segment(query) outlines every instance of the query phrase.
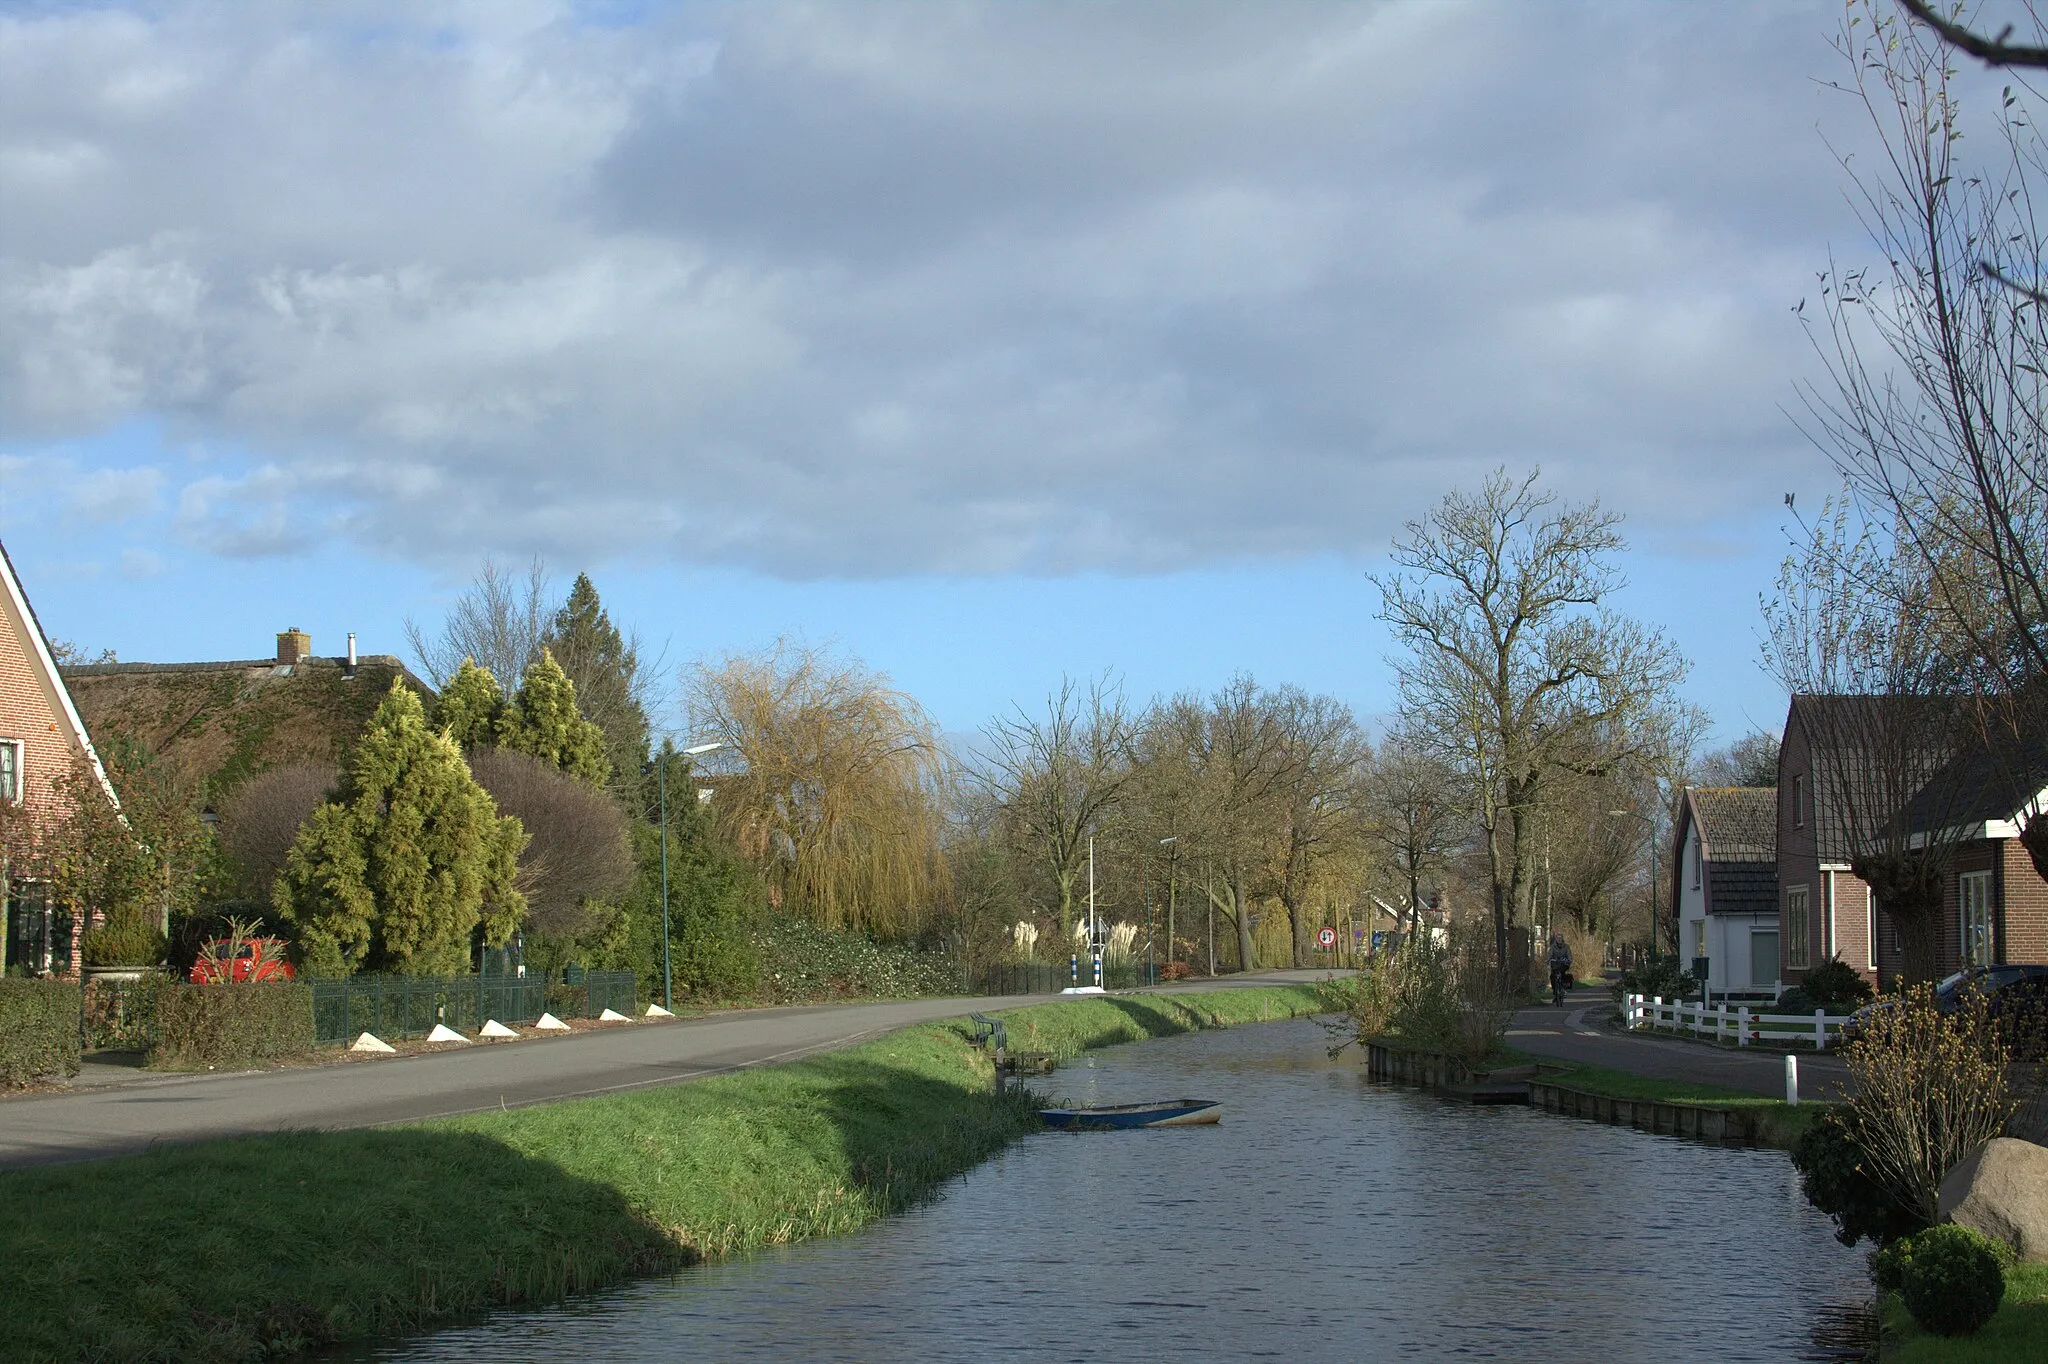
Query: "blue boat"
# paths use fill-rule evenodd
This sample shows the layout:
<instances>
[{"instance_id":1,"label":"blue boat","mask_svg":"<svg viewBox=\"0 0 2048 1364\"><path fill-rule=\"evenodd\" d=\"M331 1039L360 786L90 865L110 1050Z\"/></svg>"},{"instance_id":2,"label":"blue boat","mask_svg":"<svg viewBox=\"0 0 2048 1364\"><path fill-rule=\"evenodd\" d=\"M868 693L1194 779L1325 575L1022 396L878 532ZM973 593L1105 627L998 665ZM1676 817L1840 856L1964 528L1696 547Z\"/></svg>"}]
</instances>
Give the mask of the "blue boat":
<instances>
[{"instance_id":1,"label":"blue boat","mask_svg":"<svg viewBox=\"0 0 2048 1364\"><path fill-rule=\"evenodd\" d=\"M1050 1108L1040 1110L1041 1120L1048 1129L1067 1131L1108 1130L1215 1124L1221 1119L1220 1101L1181 1099L1168 1101L1083 1108Z\"/></svg>"}]
</instances>

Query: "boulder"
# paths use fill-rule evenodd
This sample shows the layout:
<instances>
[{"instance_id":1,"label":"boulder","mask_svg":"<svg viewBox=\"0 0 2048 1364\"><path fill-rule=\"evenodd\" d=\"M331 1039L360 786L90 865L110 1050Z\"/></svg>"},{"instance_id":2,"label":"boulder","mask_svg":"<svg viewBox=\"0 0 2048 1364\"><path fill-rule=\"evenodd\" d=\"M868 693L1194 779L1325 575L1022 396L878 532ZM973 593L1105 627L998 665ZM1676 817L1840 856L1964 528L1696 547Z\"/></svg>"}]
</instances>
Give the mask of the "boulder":
<instances>
[{"instance_id":1,"label":"boulder","mask_svg":"<svg viewBox=\"0 0 2048 1364\"><path fill-rule=\"evenodd\" d=\"M2048 1147L2010 1137L1993 1138L1952 1170L1942 1181L1938 1194L1938 1217L2007 1244L2022 1260L2048 1262Z\"/></svg>"}]
</instances>

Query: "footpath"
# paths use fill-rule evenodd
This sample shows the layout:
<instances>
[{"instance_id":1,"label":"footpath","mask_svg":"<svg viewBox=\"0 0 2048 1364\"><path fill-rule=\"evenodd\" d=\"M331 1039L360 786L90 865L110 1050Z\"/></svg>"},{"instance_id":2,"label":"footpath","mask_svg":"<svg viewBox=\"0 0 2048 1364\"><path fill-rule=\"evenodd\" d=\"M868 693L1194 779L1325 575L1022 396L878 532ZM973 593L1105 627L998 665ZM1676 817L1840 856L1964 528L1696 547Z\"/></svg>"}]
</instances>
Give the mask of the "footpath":
<instances>
[{"instance_id":1,"label":"footpath","mask_svg":"<svg viewBox=\"0 0 2048 1364\"><path fill-rule=\"evenodd\" d=\"M1708 1042L1624 1032L1607 1024L1614 1007L1606 987L1574 989L1561 1009L1546 1005L1519 1010L1506 1038L1508 1045L1532 1055L1625 1072L1653 1079L1708 1084L1778 1099L1784 1096L1784 1054L1781 1050L1718 1047ZM1797 1052L1801 1099L1830 1100L1846 1097L1849 1081L1847 1069L1837 1055Z\"/></svg>"},{"instance_id":2,"label":"footpath","mask_svg":"<svg viewBox=\"0 0 2048 1364\"><path fill-rule=\"evenodd\" d=\"M832 1051L913 1024L1053 1001L1060 996L1001 996L739 1010L674 1021L636 1023L556 1038L464 1046L411 1055L287 1069L178 1075L107 1064L94 1065L67 1090L0 1100L0 1167L85 1160L236 1134L371 1127L671 1084ZM1323 980L1333 972L1279 970L1157 987L1178 994Z\"/></svg>"}]
</instances>

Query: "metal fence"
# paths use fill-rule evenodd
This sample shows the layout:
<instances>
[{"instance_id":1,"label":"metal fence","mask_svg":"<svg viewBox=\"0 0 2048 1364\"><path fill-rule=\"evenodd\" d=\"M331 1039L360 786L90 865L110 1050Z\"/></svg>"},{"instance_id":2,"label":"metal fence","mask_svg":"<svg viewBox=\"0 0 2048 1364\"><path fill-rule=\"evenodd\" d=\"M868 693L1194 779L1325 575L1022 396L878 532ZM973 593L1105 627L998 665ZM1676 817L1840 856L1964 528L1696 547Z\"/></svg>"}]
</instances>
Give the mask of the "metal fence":
<instances>
[{"instance_id":1,"label":"metal fence","mask_svg":"<svg viewBox=\"0 0 2048 1364\"><path fill-rule=\"evenodd\" d=\"M988 966L978 972L973 982L982 994L994 996L1056 993L1073 985L1093 984L1092 962L1084 957L1079 963L1077 979L1070 964L998 964ZM1105 986L1114 990L1146 984L1146 966L1142 961L1105 964Z\"/></svg>"},{"instance_id":2,"label":"metal fence","mask_svg":"<svg viewBox=\"0 0 2048 1364\"><path fill-rule=\"evenodd\" d=\"M423 1036L439 1025L472 1033L488 1019L508 1024L535 1021L545 1012L561 1017L596 1017L608 1008L630 1014L635 1002L635 978L632 972L588 972L571 982L532 976L475 975L435 977L366 974L342 979L312 979L316 1042L321 1045L344 1045L365 1031L390 1042Z\"/></svg>"}]
</instances>

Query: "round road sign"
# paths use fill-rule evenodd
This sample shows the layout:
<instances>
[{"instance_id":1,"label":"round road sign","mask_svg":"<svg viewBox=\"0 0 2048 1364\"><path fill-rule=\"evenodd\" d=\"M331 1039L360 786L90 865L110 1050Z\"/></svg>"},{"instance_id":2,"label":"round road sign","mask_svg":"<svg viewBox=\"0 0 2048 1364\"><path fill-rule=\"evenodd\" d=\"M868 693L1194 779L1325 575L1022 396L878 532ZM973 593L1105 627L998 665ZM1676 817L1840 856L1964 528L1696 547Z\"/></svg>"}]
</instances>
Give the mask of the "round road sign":
<instances>
[{"instance_id":1,"label":"round road sign","mask_svg":"<svg viewBox=\"0 0 2048 1364\"><path fill-rule=\"evenodd\" d=\"M1336 931L1329 927L1323 927L1318 934L1318 941L1321 947L1328 949L1335 945L1337 936Z\"/></svg>"}]
</instances>

